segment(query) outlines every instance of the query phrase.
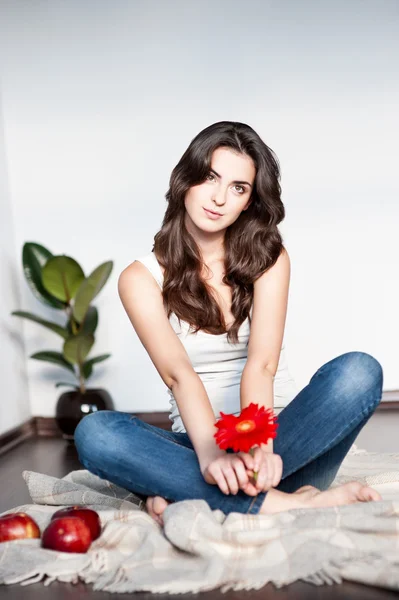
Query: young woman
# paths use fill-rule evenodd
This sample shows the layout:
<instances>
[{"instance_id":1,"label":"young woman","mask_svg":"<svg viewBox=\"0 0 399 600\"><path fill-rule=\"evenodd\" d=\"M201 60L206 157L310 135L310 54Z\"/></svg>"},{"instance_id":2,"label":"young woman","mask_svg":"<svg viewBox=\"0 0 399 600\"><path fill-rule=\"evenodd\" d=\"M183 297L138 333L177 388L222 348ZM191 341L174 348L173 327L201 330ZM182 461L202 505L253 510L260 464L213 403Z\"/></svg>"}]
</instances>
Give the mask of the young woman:
<instances>
[{"instance_id":1,"label":"young woman","mask_svg":"<svg viewBox=\"0 0 399 600\"><path fill-rule=\"evenodd\" d=\"M83 417L75 431L75 442L82 465L95 474L139 495L145 501L148 512L160 523L168 502L202 498L212 507L227 513L267 514L299 507L321 507L382 499L376 491L355 481L328 489L354 440L374 411L382 396L383 374L380 363L369 354L358 351L347 352L325 363L298 394L286 366L283 341L289 291L290 261L277 226L286 216L281 198L279 164L273 152L252 128L243 123L224 121L208 126L193 139L172 173L166 197L168 204L160 231L155 235L153 251L130 264L120 275L118 285L121 301L137 334L169 391L171 431L163 430L121 411L100 411ZM220 412L237 414L252 402L268 407L277 406L284 407L278 416L278 438L255 449L255 454L220 450L214 437ZM258 471L256 483L252 475Z\"/></svg>"}]
</instances>

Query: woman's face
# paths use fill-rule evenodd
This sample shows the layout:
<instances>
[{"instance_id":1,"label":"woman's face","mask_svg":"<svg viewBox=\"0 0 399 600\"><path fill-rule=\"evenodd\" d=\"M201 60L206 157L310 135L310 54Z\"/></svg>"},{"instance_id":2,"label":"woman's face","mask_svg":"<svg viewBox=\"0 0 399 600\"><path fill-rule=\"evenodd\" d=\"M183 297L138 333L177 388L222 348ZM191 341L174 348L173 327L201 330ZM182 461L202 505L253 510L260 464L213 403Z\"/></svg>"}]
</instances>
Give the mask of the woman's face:
<instances>
[{"instance_id":1,"label":"woman's face","mask_svg":"<svg viewBox=\"0 0 399 600\"><path fill-rule=\"evenodd\" d=\"M204 182L192 187L186 192L185 201L186 214L184 219L189 232L196 228L204 232L214 233L224 230L237 220L243 210L248 208L252 200L250 199L253 189L256 170L252 159L246 155L236 153L228 148L220 147L212 153L211 168ZM205 208L223 215L213 220L204 209Z\"/></svg>"}]
</instances>

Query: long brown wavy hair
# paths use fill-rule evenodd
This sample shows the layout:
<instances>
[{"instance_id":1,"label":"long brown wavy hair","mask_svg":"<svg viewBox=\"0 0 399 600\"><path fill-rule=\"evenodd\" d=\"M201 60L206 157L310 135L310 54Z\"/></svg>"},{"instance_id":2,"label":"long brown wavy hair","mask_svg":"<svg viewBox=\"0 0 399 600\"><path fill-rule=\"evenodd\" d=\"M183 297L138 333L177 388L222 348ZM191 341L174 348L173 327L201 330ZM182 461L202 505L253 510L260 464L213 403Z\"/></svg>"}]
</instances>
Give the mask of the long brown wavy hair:
<instances>
[{"instance_id":1,"label":"long brown wavy hair","mask_svg":"<svg viewBox=\"0 0 399 600\"><path fill-rule=\"evenodd\" d=\"M250 310L253 301L254 281L264 272L273 266L284 248L282 238L277 226L285 218L285 209L281 200L280 173L279 163L275 154L249 125L240 122L222 121L213 124L202 130L192 141L171 173L168 190L165 196L168 204L160 230L155 234L153 250L158 261L164 267L163 302L169 318L172 311L180 319L189 323L195 333L200 329L212 334L218 335L227 333L227 340L231 343L238 343L238 332L241 325L248 317L251 324ZM201 277L203 267L201 251L194 239L185 226L185 195L189 188L204 182L210 170L213 151L223 146L252 158L256 171L250 206L225 231L224 243L225 273L222 282L232 288L232 302L231 311L235 319L228 331L221 311L210 288Z\"/></svg>"}]
</instances>

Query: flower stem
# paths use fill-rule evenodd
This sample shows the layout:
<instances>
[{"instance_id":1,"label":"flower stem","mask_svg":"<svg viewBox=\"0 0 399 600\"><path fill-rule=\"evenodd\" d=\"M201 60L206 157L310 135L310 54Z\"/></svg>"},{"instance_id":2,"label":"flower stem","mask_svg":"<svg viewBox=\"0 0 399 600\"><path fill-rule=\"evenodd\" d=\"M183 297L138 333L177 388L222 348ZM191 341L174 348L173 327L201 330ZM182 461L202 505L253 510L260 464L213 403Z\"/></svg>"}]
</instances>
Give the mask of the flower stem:
<instances>
[{"instance_id":1,"label":"flower stem","mask_svg":"<svg viewBox=\"0 0 399 600\"><path fill-rule=\"evenodd\" d=\"M256 447L254 447L250 449L249 452L253 458L253 455L254 457L255 448ZM254 472L253 477L253 478L255 482L257 481L258 473L259 472Z\"/></svg>"}]
</instances>

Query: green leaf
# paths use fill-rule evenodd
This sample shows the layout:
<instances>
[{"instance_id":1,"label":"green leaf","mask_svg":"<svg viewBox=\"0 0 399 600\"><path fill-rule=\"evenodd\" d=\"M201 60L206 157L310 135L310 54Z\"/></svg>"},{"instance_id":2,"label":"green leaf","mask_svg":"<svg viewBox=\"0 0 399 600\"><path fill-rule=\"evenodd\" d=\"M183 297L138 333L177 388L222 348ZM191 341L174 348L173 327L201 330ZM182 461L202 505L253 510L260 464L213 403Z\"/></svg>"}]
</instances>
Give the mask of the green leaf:
<instances>
[{"instance_id":1,"label":"green leaf","mask_svg":"<svg viewBox=\"0 0 399 600\"><path fill-rule=\"evenodd\" d=\"M72 387L78 390L80 389L80 387L71 383L63 382L57 382L55 385L55 387L65 386Z\"/></svg>"},{"instance_id":2,"label":"green leaf","mask_svg":"<svg viewBox=\"0 0 399 600\"><path fill-rule=\"evenodd\" d=\"M42 282L47 291L60 300L67 303L74 297L77 290L85 278L84 273L79 263L69 256L63 255L58 255L49 259L42 270Z\"/></svg>"},{"instance_id":3,"label":"green leaf","mask_svg":"<svg viewBox=\"0 0 399 600\"><path fill-rule=\"evenodd\" d=\"M76 294L73 310L73 317L80 323L82 322L88 310L89 305L98 294L108 280L113 267L113 261L107 261L95 269L81 284Z\"/></svg>"},{"instance_id":4,"label":"green leaf","mask_svg":"<svg viewBox=\"0 0 399 600\"><path fill-rule=\"evenodd\" d=\"M79 324L80 329L79 333L90 334L94 334L97 328L98 324L98 312L96 307L92 306L88 308L85 318L82 324ZM67 323L66 328L70 336L71 335L78 335L73 333L71 321L73 317L69 318Z\"/></svg>"},{"instance_id":5,"label":"green leaf","mask_svg":"<svg viewBox=\"0 0 399 600\"><path fill-rule=\"evenodd\" d=\"M43 303L57 309L64 309L65 305L50 294L48 292L43 285L42 280L42 269L48 260L53 257L52 253L47 249L41 245L33 242L26 242L23 247L22 258L23 271L28 284L32 292L37 299Z\"/></svg>"},{"instance_id":6,"label":"green leaf","mask_svg":"<svg viewBox=\"0 0 399 600\"><path fill-rule=\"evenodd\" d=\"M65 341L63 349L63 355L66 361L72 364L83 364L86 357L89 353L94 343L94 336L92 335L79 334L75 336L71 336Z\"/></svg>"},{"instance_id":7,"label":"green leaf","mask_svg":"<svg viewBox=\"0 0 399 600\"><path fill-rule=\"evenodd\" d=\"M91 377L93 369L93 367L91 363L87 362L83 364L82 369L82 373L85 380L89 379L89 377Z\"/></svg>"},{"instance_id":8,"label":"green leaf","mask_svg":"<svg viewBox=\"0 0 399 600\"><path fill-rule=\"evenodd\" d=\"M105 360L111 356L111 354L105 354L94 357L88 360L85 364L89 363L93 364L101 362Z\"/></svg>"},{"instance_id":9,"label":"green leaf","mask_svg":"<svg viewBox=\"0 0 399 600\"><path fill-rule=\"evenodd\" d=\"M87 311L82 324L81 325L81 333L86 334L94 334L97 328L98 324L98 312L96 306L90 306Z\"/></svg>"},{"instance_id":10,"label":"green leaf","mask_svg":"<svg viewBox=\"0 0 399 600\"><path fill-rule=\"evenodd\" d=\"M60 326L59 325L43 319L25 311L13 311L10 315L20 316L40 324L56 333L62 337L63 339L67 339L69 336L68 330Z\"/></svg>"},{"instance_id":11,"label":"green leaf","mask_svg":"<svg viewBox=\"0 0 399 600\"><path fill-rule=\"evenodd\" d=\"M34 354L29 357L39 360L57 364L58 365L69 370L70 371L75 374L74 367L68 362L65 359L61 353L54 351L42 351Z\"/></svg>"},{"instance_id":12,"label":"green leaf","mask_svg":"<svg viewBox=\"0 0 399 600\"><path fill-rule=\"evenodd\" d=\"M83 368L82 369L85 379L87 379L91 376L92 372L92 368L94 364L101 362L105 360L111 356L111 354L103 354L105 355L100 355L91 359L90 359L83 364Z\"/></svg>"}]
</instances>

